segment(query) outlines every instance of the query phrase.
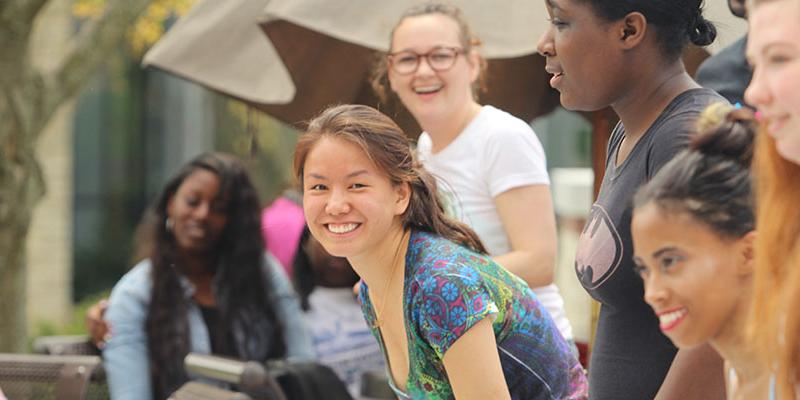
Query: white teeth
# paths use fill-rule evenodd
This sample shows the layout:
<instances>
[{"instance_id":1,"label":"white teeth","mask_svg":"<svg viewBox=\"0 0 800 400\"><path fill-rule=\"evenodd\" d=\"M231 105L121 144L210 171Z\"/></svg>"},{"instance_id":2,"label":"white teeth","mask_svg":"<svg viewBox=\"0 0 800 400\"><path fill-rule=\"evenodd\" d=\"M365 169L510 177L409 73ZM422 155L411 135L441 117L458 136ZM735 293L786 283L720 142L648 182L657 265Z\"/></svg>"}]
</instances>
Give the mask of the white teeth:
<instances>
[{"instance_id":1,"label":"white teeth","mask_svg":"<svg viewBox=\"0 0 800 400\"><path fill-rule=\"evenodd\" d=\"M442 87L442 85L432 85L430 86L424 86L416 87L415 86L414 91L419 94L431 93L440 90Z\"/></svg>"},{"instance_id":2,"label":"white teeth","mask_svg":"<svg viewBox=\"0 0 800 400\"><path fill-rule=\"evenodd\" d=\"M359 224L353 223L349 223L347 224L328 224L327 226L328 228L331 232L339 234L346 233L350 232L357 228Z\"/></svg>"},{"instance_id":3,"label":"white teeth","mask_svg":"<svg viewBox=\"0 0 800 400\"><path fill-rule=\"evenodd\" d=\"M676 311L660 315L659 318L660 324L663 326L669 325L680 318L682 318L687 312L684 308Z\"/></svg>"}]
</instances>

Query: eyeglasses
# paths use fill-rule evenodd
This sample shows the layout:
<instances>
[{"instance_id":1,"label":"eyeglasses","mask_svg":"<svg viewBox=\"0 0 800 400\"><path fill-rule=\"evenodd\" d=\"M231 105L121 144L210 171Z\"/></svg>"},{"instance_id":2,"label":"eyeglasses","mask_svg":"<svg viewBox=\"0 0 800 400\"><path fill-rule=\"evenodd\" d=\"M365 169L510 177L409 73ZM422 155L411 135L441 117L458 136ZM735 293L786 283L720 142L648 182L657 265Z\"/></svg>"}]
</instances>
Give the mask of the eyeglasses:
<instances>
[{"instance_id":1,"label":"eyeglasses","mask_svg":"<svg viewBox=\"0 0 800 400\"><path fill-rule=\"evenodd\" d=\"M391 67L395 72L401 75L407 75L416 72L419 66L421 57L425 59L432 70L439 72L447 71L454 66L457 56L464 53L464 49L453 47L437 47L424 54L420 54L410 51L402 51L388 54L388 60Z\"/></svg>"}]
</instances>

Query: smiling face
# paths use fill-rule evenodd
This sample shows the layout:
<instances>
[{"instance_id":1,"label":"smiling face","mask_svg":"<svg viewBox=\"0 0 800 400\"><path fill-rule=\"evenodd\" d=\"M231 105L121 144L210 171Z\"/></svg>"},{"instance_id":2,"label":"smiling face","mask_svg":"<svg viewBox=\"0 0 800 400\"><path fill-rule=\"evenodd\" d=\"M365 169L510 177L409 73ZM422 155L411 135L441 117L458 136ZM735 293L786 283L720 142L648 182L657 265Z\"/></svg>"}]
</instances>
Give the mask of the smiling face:
<instances>
[{"instance_id":1,"label":"smiling face","mask_svg":"<svg viewBox=\"0 0 800 400\"><path fill-rule=\"evenodd\" d=\"M303 166L303 203L306 220L311 233L331 255L350 259L374 256L385 249L387 241L403 230L400 218L408 206L409 194L408 184L393 185L385 174L372 162L358 145L343 139L323 136L313 146L306 156Z\"/></svg>"},{"instance_id":2,"label":"smiling face","mask_svg":"<svg viewBox=\"0 0 800 400\"><path fill-rule=\"evenodd\" d=\"M689 347L737 334L744 318L748 299L751 266L751 234L739 239L722 238L708 226L681 212L676 213L663 210L652 202L635 210L631 227L634 243L634 259L645 287L645 300L659 317L661 330L680 348Z\"/></svg>"},{"instance_id":3,"label":"smiling face","mask_svg":"<svg viewBox=\"0 0 800 400\"><path fill-rule=\"evenodd\" d=\"M624 74L621 54L613 45L614 41L618 41L616 23L610 23L602 20L588 3L578 3L573 0L544 0L551 23L548 29L538 41L538 52L546 58L546 71L554 76L550 79L550 85L559 91L561 103L564 107L571 110L592 111L604 108L612 104L615 98L614 89Z\"/></svg>"},{"instance_id":4,"label":"smiling face","mask_svg":"<svg viewBox=\"0 0 800 400\"><path fill-rule=\"evenodd\" d=\"M213 251L220 237L226 226L228 219L225 200L218 196L220 181L217 175L207 170L199 169L187 176L169 201L167 207L167 213L172 225L171 231L181 251L188 253L205 253Z\"/></svg>"},{"instance_id":5,"label":"smiling face","mask_svg":"<svg viewBox=\"0 0 800 400\"><path fill-rule=\"evenodd\" d=\"M467 53L459 52L452 67L444 71L435 71L423 57L419 61L419 65L415 72L405 75L399 74L390 66L388 72L388 77L392 91L396 93L409 112L423 125L430 119L439 119L454 115L475 103L472 92L472 85L478 77L480 69L479 56L474 51ZM445 15L435 13L425 15L409 17L402 20L394 30L390 52L394 54L405 52L415 53L419 55L428 53L438 48L455 48L463 51L466 43L462 43L460 30L456 21Z\"/></svg>"},{"instance_id":6,"label":"smiling face","mask_svg":"<svg viewBox=\"0 0 800 400\"><path fill-rule=\"evenodd\" d=\"M797 39L800 35L800 2L793 0L777 0L762 3L749 11L749 30L747 48L747 56L754 69L752 80L745 94L746 101L757 108L762 114L766 124L768 133L775 139L777 150L783 157L800 165L800 89L800 43Z\"/></svg>"}]
</instances>

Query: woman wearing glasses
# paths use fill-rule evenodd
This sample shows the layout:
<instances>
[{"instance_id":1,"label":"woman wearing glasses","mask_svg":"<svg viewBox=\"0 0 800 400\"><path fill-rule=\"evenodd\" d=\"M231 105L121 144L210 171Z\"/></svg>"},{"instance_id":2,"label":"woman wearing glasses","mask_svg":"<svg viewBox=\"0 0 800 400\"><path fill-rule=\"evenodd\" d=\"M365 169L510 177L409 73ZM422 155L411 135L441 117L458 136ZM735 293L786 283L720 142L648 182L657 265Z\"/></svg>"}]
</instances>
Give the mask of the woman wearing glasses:
<instances>
[{"instance_id":1,"label":"woman wearing glasses","mask_svg":"<svg viewBox=\"0 0 800 400\"><path fill-rule=\"evenodd\" d=\"M572 343L572 329L565 315L562 297L553 282L556 245L555 222L543 149L529 125L516 117L491 106L481 106L476 99L477 90L481 85L486 63L475 47L479 42L471 32L460 10L452 6L440 4L426 4L409 9L394 28L391 37L390 52L374 73L373 86L384 100L388 92L394 92L424 130L419 138L417 150L423 165L439 179L451 215L470 226L478 235L495 261L522 279L532 288L565 339Z\"/></svg>"}]
</instances>

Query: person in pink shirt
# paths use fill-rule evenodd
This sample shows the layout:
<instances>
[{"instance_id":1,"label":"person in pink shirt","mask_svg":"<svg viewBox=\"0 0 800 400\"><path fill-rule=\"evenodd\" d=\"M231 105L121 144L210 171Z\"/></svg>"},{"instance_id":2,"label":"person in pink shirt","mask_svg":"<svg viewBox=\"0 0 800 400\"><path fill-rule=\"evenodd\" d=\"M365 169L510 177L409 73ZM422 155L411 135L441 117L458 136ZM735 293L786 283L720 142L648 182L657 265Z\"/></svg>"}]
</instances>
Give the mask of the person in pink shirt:
<instances>
[{"instance_id":1,"label":"person in pink shirt","mask_svg":"<svg viewBox=\"0 0 800 400\"><path fill-rule=\"evenodd\" d=\"M295 189L287 189L262 212L261 217L262 234L267 249L281 264L289 277L292 277L292 266L297 253L299 240L305 225L300 194Z\"/></svg>"}]
</instances>

